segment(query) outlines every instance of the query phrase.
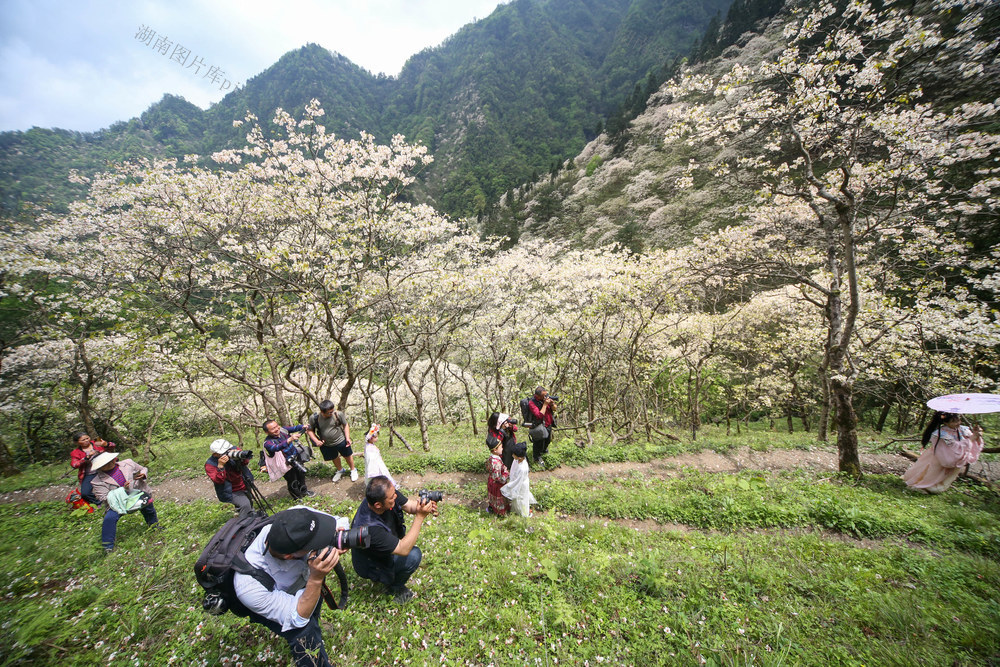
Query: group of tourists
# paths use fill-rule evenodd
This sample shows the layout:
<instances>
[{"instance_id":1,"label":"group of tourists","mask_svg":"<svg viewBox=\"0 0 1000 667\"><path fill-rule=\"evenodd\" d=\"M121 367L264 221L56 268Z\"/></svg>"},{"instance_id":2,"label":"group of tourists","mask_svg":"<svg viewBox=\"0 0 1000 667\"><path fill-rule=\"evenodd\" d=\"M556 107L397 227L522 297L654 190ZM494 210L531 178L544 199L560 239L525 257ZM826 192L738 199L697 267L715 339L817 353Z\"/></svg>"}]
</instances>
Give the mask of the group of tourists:
<instances>
[{"instance_id":1,"label":"group of tourists","mask_svg":"<svg viewBox=\"0 0 1000 667\"><path fill-rule=\"evenodd\" d=\"M148 526L158 529L159 525L147 477L148 470L131 459L118 460L115 444L99 439L95 441L85 432L74 433L72 439L75 446L70 455L71 466L77 469L80 493L84 501L95 504L106 504L106 509L102 524L101 543L106 553L112 551L115 545L118 523L122 515L136 511L141 512Z\"/></svg>"},{"instance_id":2,"label":"group of tourists","mask_svg":"<svg viewBox=\"0 0 1000 667\"><path fill-rule=\"evenodd\" d=\"M243 615L286 639L297 665L330 665L319 624L321 590L347 550L336 537L339 530L364 529L366 542L352 545L352 565L358 576L379 584L397 603L404 604L414 596L406 584L422 562L422 551L415 545L427 516L438 514L437 499L422 492L416 499L403 495L376 446L381 426L373 423L365 437L365 496L351 520L299 505L262 520L265 514L254 510L251 490L256 491L249 453L221 438L211 442L205 468L219 501L234 505L240 519L261 520L261 527L242 553L243 567L232 575L232 590ZM140 512L149 526L159 528L146 468L129 459L120 460L115 445L82 433L74 433L70 464L78 470L79 492L87 502L106 505L100 540L106 552L114 549L118 520L127 513ZM266 436L257 470L275 480L284 477L290 497L299 499L316 495L306 487L304 462L311 458L311 449L298 443L303 433L336 468L333 483L349 473L352 482L358 479L348 421L331 401L324 401L306 425L281 426L272 419L261 424ZM507 413L494 413L488 418L486 443L490 453L486 463L488 512L502 517L509 513L529 517L536 500L531 492L527 444L517 440L518 422ZM976 461L983 448L982 428L962 426L959 415L937 412L923 434L924 453L902 477L909 487L939 494L949 487L965 466ZM528 431L533 463L543 467L556 417L556 400L541 386L520 404L524 426ZM408 531L404 515L414 517Z\"/></svg>"}]
</instances>

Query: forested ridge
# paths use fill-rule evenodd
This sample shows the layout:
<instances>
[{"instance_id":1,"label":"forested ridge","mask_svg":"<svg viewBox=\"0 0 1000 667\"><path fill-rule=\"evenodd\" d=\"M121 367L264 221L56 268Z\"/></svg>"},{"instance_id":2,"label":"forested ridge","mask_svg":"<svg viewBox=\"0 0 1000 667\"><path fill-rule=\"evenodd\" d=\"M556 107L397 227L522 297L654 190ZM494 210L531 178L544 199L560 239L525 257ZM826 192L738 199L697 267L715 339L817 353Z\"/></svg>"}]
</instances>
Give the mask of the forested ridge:
<instances>
[{"instance_id":1,"label":"forested ridge","mask_svg":"<svg viewBox=\"0 0 1000 667\"><path fill-rule=\"evenodd\" d=\"M41 203L62 210L85 190L66 182L70 168L91 174L123 159L204 155L241 144L242 137L231 125L249 112L268 122L277 107L298 114L311 99L319 99L327 112L323 125L350 140L364 130L384 142L397 133L428 146L437 159L426 170L413 194L454 215L476 215L505 191L528 180L533 172L547 170L551 162L574 155L592 135L591 130L650 72L688 52L712 17L726 9L730 0L518 0L498 7L490 16L467 25L438 46L411 56L398 76L373 75L342 56L312 43L288 54L206 111L168 94L140 116L92 134L39 128L0 134L0 206L11 212L22 202Z\"/></svg>"}]
</instances>

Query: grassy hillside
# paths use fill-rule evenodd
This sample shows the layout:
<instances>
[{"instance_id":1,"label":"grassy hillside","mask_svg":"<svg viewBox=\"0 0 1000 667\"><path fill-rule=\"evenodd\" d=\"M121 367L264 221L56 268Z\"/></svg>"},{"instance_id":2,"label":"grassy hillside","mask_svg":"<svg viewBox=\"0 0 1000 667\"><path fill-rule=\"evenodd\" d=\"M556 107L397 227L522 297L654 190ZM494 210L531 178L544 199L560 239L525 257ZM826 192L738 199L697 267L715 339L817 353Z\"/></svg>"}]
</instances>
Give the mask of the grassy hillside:
<instances>
[{"instance_id":1,"label":"grassy hillside","mask_svg":"<svg viewBox=\"0 0 1000 667\"><path fill-rule=\"evenodd\" d=\"M534 518L497 520L474 505L485 496L485 482L449 486L443 513L427 523L419 539L425 560L411 583L417 597L401 608L348 569L353 599L347 611L323 611L324 632L331 658L344 664L732 664L982 664L1000 659L1000 603L1000 503L994 491L960 482L944 496L911 494L895 476L871 475L858 482L805 471L778 473L749 470L736 475L682 469L668 479L651 480L640 463L632 472L577 481L535 478L533 485L541 510ZM136 516L120 522L118 550L108 557L98 556L99 517L71 515L62 503L0 504L0 523L8 537L0 547L0 572L4 572L0 664L102 665L114 660L137 664L286 664L287 648L265 631L229 615L217 619L203 614L190 567L210 535L232 514L206 492L204 500L181 504L157 501L164 532L148 534ZM466 434L440 429L432 456L407 454L398 444L384 453L392 470L475 470L485 457L481 445ZM581 451L566 438L553 444L552 462L647 461L702 445L597 446ZM758 430L737 438L707 432L702 444L719 450L816 447L809 434L781 435ZM154 465L158 475L198 477L207 438L175 443ZM319 495L312 505L335 514L352 514L354 505ZM35 471L34 486L49 481L60 468Z\"/></svg>"}]
</instances>

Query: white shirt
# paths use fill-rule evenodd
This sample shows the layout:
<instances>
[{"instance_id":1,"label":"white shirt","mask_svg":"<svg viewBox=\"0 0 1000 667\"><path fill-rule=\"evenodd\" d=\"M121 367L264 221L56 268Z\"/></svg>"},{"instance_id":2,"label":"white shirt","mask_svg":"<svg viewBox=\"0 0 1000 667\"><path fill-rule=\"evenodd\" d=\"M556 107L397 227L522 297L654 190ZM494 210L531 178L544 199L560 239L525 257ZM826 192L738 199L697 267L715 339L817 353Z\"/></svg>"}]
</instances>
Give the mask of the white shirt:
<instances>
[{"instance_id":1,"label":"white shirt","mask_svg":"<svg viewBox=\"0 0 1000 667\"><path fill-rule=\"evenodd\" d=\"M264 571L275 580L274 591L268 591L266 587L251 576L238 573L234 575L234 589L239 600L250 610L281 625L283 631L304 627L310 619L298 615L297 608L298 602L303 592L309 570L307 562L303 560L284 560L276 558L269 553L266 544L266 539L271 529L270 525L264 527L245 552L246 560L253 566Z\"/></svg>"},{"instance_id":2,"label":"white shirt","mask_svg":"<svg viewBox=\"0 0 1000 667\"><path fill-rule=\"evenodd\" d=\"M381 456L380 451L377 446L369 442L366 442L364 451L365 463L365 474L366 480L378 476L386 476L395 488L397 486Z\"/></svg>"},{"instance_id":3,"label":"white shirt","mask_svg":"<svg viewBox=\"0 0 1000 667\"><path fill-rule=\"evenodd\" d=\"M245 552L245 556L250 565L264 571L275 580L274 591L268 591L266 587L251 576L238 573L234 575L234 589L239 600L250 610L281 625L283 631L303 627L309 622L309 618L300 616L297 611L297 605L303 593L309 572L308 561L298 559L288 560L278 559L271 555L266 546L266 539L271 529L271 525L266 525L260 532ZM305 508L318 513L328 514L312 508ZM289 509L305 507L300 505Z\"/></svg>"}]
</instances>

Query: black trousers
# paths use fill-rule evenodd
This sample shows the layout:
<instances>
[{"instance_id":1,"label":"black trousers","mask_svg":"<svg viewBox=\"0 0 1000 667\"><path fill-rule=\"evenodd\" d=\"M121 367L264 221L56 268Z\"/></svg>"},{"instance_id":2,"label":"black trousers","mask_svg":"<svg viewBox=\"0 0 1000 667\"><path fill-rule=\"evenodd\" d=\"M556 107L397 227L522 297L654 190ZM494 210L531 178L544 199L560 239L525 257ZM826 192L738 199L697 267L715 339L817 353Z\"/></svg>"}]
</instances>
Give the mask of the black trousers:
<instances>
[{"instance_id":1,"label":"black trousers","mask_svg":"<svg viewBox=\"0 0 1000 667\"><path fill-rule=\"evenodd\" d=\"M533 428L529 432L529 438L532 443L532 455L533 461L536 461L547 453L549 445L551 442L552 432L551 428L543 426ZM544 437L536 437L534 434L544 429L545 433Z\"/></svg>"},{"instance_id":2,"label":"black trousers","mask_svg":"<svg viewBox=\"0 0 1000 667\"><path fill-rule=\"evenodd\" d=\"M263 625L286 640L291 651L296 667L332 667L323 642L322 633L319 620L323 601L319 601L307 624L301 628L295 628L283 633L280 624L250 611L248 618L253 622Z\"/></svg>"},{"instance_id":3,"label":"black trousers","mask_svg":"<svg viewBox=\"0 0 1000 667\"><path fill-rule=\"evenodd\" d=\"M290 495L294 499L303 498L306 494L307 488L305 478L305 473L297 468L293 467L283 475Z\"/></svg>"}]
</instances>

